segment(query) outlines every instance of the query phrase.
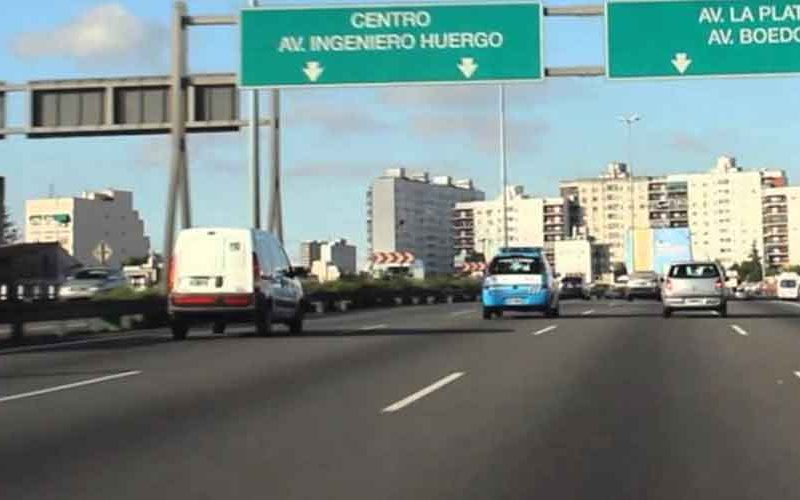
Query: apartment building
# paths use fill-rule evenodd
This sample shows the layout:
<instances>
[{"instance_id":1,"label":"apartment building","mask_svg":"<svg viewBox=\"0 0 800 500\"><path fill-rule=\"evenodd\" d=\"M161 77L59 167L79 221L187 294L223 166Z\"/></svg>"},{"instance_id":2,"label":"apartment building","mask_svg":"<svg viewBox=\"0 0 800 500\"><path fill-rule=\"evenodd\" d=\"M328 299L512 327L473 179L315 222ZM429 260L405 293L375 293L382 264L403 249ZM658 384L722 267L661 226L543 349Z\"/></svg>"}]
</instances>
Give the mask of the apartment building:
<instances>
[{"instance_id":1,"label":"apartment building","mask_svg":"<svg viewBox=\"0 0 800 500\"><path fill-rule=\"evenodd\" d=\"M625 236L630 229L690 228L693 258L719 260L722 264L729 266L747 259L754 245L763 255L763 239L762 194L766 189L779 188L787 184L785 173L779 170L745 170L738 166L734 157L721 156L710 172L647 177L631 177L625 164L611 163L601 177L562 181L561 186L562 196L576 196L579 207L576 218L579 233L609 244L612 263L626 261Z\"/></svg>"},{"instance_id":2,"label":"apartment building","mask_svg":"<svg viewBox=\"0 0 800 500\"><path fill-rule=\"evenodd\" d=\"M483 200L485 194L474 187L471 179L455 180L449 176L429 176L427 172L411 173L402 167L385 170L384 175L374 180L367 194L367 232L370 254L379 251L409 251L424 262L426 274L452 273L455 251L452 238L452 212L456 203Z\"/></svg>"},{"instance_id":3,"label":"apartment building","mask_svg":"<svg viewBox=\"0 0 800 500\"><path fill-rule=\"evenodd\" d=\"M727 267L748 259L754 245L763 256L764 244L763 190L773 185L785 184L785 176L782 171L758 170L745 170L737 166L735 158L723 156L718 159L715 167L707 173L687 174L667 176L670 181L687 181L689 197L689 224L692 241L692 252L695 259L717 259Z\"/></svg>"},{"instance_id":4,"label":"apartment building","mask_svg":"<svg viewBox=\"0 0 800 500\"><path fill-rule=\"evenodd\" d=\"M559 188L563 199L575 199L578 207L575 223L580 234L593 238L597 241L608 244L611 262L623 262L625 258L625 242L627 231L633 227L650 227L650 183L659 178L643 176L631 176L625 163L614 162L609 164L603 174L598 177L562 181Z\"/></svg>"},{"instance_id":5,"label":"apartment building","mask_svg":"<svg viewBox=\"0 0 800 500\"><path fill-rule=\"evenodd\" d=\"M537 246L545 248L545 252L552 263L554 256L554 243L570 236L572 225L571 214L573 213L571 200L558 197L549 198L533 197L525 194L523 186L508 186L506 190L508 241L508 246ZM503 196L493 200L457 203L453 211L453 235L455 252L460 255L468 255L474 253L482 253L488 260L505 244L503 214Z\"/></svg>"},{"instance_id":6,"label":"apartment building","mask_svg":"<svg viewBox=\"0 0 800 500\"><path fill-rule=\"evenodd\" d=\"M764 250L768 266L777 268L800 265L800 187L768 187L763 190L763 204Z\"/></svg>"},{"instance_id":7,"label":"apartment building","mask_svg":"<svg viewBox=\"0 0 800 500\"><path fill-rule=\"evenodd\" d=\"M85 192L77 197L39 199L26 201L25 230L25 243L58 242L62 248L84 265L89 266L99 265L120 268L125 260L131 257L147 257L150 251L150 240L144 233L144 224L138 212L133 206L133 196L131 192L111 189L105 191Z\"/></svg>"}]
</instances>

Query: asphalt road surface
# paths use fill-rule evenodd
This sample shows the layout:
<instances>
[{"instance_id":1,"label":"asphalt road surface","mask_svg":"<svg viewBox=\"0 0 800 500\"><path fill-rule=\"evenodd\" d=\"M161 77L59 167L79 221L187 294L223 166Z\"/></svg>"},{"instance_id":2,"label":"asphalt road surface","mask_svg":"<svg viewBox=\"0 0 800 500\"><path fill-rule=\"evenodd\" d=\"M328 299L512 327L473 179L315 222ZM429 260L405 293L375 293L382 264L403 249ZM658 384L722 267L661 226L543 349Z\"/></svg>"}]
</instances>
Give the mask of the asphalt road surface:
<instances>
[{"instance_id":1,"label":"asphalt road surface","mask_svg":"<svg viewBox=\"0 0 800 500\"><path fill-rule=\"evenodd\" d=\"M476 304L408 307L352 313L309 321L304 335L257 338L242 328L220 337L201 331L185 342L172 342L163 330L42 347L0 351L0 499L442 499L800 499L800 305L774 302L732 303L728 319L702 312L662 319L658 302L580 301L562 304L562 318L552 319L531 315L483 321Z\"/></svg>"}]
</instances>

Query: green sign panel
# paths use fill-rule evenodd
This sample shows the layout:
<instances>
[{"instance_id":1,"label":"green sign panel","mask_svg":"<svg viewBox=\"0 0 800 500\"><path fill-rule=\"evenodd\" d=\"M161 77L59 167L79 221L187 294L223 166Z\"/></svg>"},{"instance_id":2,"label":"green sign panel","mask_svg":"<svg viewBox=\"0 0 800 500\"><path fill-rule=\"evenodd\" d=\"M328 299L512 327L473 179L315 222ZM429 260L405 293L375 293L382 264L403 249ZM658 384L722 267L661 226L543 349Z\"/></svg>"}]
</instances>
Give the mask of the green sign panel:
<instances>
[{"instance_id":1,"label":"green sign panel","mask_svg":"<svg viewBox=\"0 0 800 500\"><path fill-rule=\"evenodd\" d=\"M651 2L623 1L607 3L606 21L607 73L610 78L722 76L780 74L800 72L800 4L787 1L749 0L691 1Z\"/></svg>"},{"instance_id":2,"label":"green sign panel","mask_svg":"<svg viewBox=\"0 0 800 500\"><path fill-rule=\"evenodd\" d=\"M541 34L542 12L541 3L522 2L456 4L440 3L420 5L409 4L372 6L289 7L245 9L241 14L241 52L240 85L247 88L273 87L367 85L428 83L453 83L538 80L542 78Z\"/></svg>"}]
</instances>

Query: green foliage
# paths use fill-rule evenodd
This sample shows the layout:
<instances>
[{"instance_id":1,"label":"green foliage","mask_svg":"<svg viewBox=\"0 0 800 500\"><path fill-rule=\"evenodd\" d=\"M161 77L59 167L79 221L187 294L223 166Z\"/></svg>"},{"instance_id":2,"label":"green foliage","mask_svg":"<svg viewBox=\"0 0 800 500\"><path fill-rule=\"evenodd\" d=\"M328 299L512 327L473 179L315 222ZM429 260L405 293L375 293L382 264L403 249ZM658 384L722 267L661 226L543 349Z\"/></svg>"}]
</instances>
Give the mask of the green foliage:
<instances>
[{"instance_id":1,"label":"green foliage","mask_svg":"<svg viewBox=\"0 0 800 500\"><path fill-rule=\"evenodd\" d=\"M736 271L740 282L760 282L763 278L761 259L754 241L748 260L732 266L732 270Z\"/></svg>"},{"instance_id":2,"label":"green foliage","mask_svg":"<svg viewBox=\"0 0 800 500\"><path fill-rule=\"evenodd\" d=\"M121 287L105 292L98 293L91 300L132 300L155 297L161 296L162 292L157 287L149 288L142 290L137 290L130 287Z\"/></svg>"},{"instance_id":3,"label":"green foliage","mask_svg":"<svg viewBox=\"0 0 800 500\"><path fill-rule=\"evenodd\" d=\"M789 266L783 270L783 272L794 273L800 274L800 265L792 265L794 266Z\"/></svg>"},{"instance_id":4,"label":"green foliage","mask_svg":"<svg viewBox=\"0 0 800 500\"><path fill-rule=\"evenodd\" d=\"M401 292L415 289L432 290L473 290L480 287L480 281L476 279L459 277L443 276L434 277L423 280L417 280L408 278L380 279L375 279L368 277L352 277L324 283L308 283L304 285L305 292L309 294L318 293L351 293L359 291L365 292L372 291L392 291Z\"/></svg>"}]
</instances>

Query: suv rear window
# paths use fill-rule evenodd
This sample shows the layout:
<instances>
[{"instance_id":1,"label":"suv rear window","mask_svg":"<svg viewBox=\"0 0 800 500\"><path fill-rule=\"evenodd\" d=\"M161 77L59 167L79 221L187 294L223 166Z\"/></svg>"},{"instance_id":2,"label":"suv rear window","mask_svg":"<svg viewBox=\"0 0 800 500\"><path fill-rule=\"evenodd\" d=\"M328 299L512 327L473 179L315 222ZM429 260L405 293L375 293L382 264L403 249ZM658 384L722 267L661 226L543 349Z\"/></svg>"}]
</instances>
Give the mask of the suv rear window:
<instances>
[{"instance_id":1,"label":"suv rear window","mask_svg":"<svg viewBox=\"0 0 800 500\"><path fill-rule=\"evenodd\" d=\"M712 264L683 264L674 266L670 270L669 277L673 278L694 279L701 279L716 278L720 277L719 271L716 265Z\"/></svg>"},{"instance_id":2,"label":"suv rear window","mask_svg":"<svg viewBox=\"0 0 800 500\"><path fill-rule=\"evenodd\" d=\"M797 287L797 282L794 280L786 279L788 280L782 280L780 283L780 287L785 288L793 288Z\"/></svg>"},{"instance_id":3,"label":"suv rear window","mask_svg":"<svg viewBox=\"0 0 800 500\"><path fill-rule=\"evenodd\" d=\"M489 267L489 274L541 274L544 270L541 259L537 257L517 256L505 256L494 258Z\"/></svg>"}]
</instances>

